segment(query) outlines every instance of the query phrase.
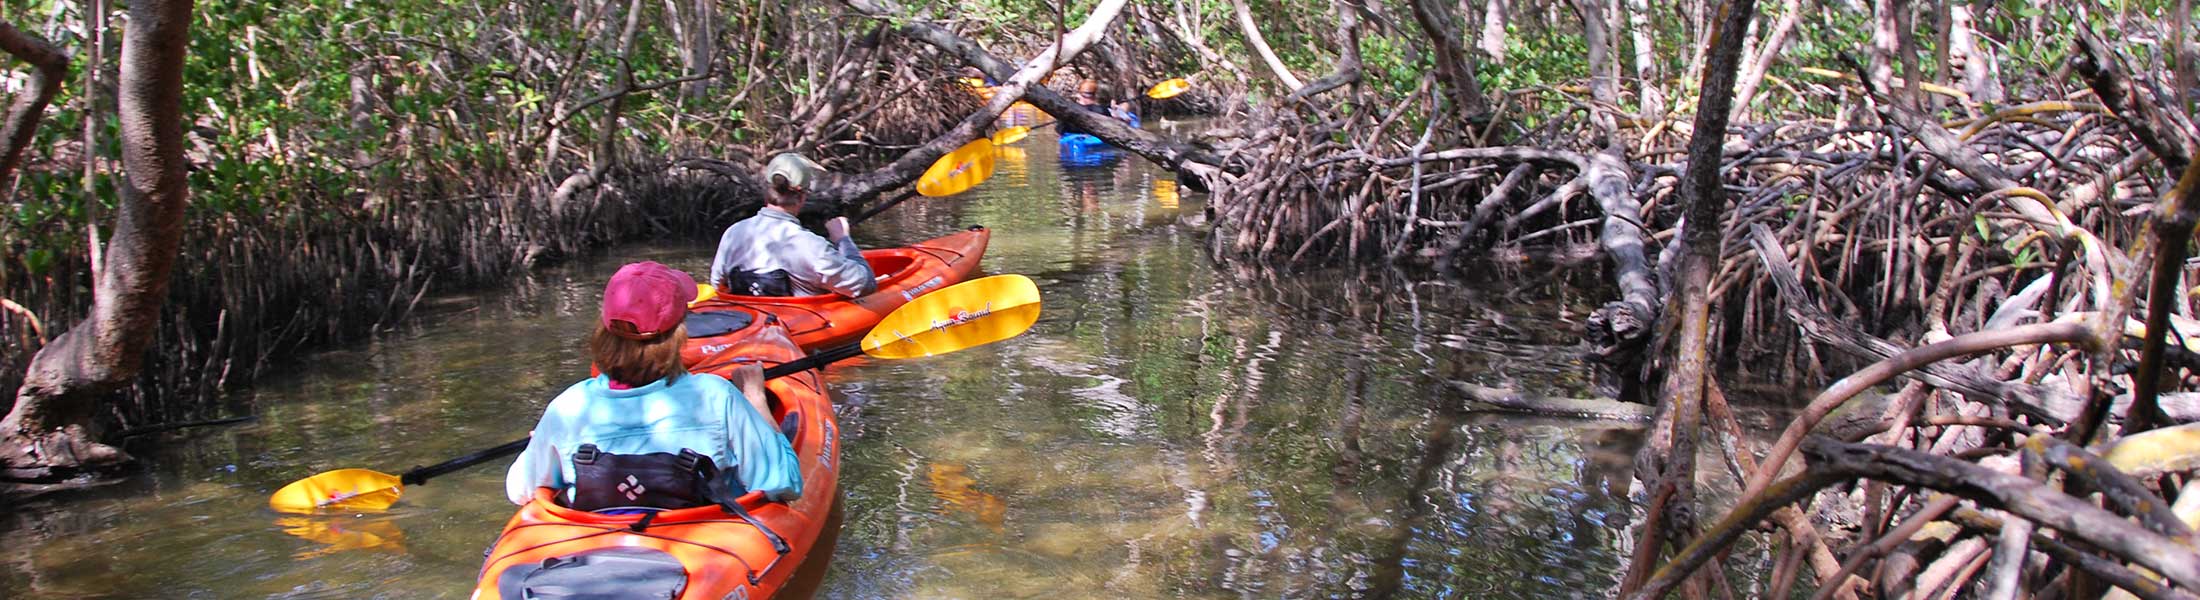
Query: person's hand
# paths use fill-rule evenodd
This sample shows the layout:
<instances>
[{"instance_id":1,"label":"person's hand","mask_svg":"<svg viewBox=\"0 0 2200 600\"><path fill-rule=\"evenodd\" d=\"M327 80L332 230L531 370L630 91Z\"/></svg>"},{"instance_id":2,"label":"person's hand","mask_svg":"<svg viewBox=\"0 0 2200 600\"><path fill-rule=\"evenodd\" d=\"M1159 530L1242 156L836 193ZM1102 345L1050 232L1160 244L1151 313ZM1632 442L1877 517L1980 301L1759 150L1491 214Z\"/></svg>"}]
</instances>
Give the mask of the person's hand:
<instances>
[{"instance_id":1,"label":"person's hand","mask_svg":"<svg viewBox=\"0 0 2200 600\"><path fill-rule=\"evenodd\" d=\"M742 390L744 394L753 397L761 397L764 392L764 376L763 367L758 363L747 363L733 369L728 375L728 380Z\"/></svg>"},{"instance_id":2,"label":"person's hand","mask_svg":"<svg viewBox=\"0 0 2200 600\"><path fill-rule=\"evenodd\" d=\"M850 224L848 219L844 216L840 216L827 220L824 225L829 239L836 241L848 237Z\"/></svg>"}]
</instances>

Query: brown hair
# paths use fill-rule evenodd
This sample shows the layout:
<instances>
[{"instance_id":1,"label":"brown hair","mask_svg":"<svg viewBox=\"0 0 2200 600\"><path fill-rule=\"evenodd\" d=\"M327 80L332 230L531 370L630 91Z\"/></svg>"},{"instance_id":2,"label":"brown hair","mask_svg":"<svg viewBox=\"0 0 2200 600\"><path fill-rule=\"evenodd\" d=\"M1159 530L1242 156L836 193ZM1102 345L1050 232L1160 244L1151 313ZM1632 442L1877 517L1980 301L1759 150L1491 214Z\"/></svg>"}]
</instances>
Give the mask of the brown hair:
<instances>
[{"instance_id":1,"label":"brown hair","mask_svg":"<svg viewBox=\"0 0 2200 600\"><path fill-rule=\"evenodd\" d=\"M632 335L637 333L632 324L622 321L614 321L608 324L599 324L588 343L589 354L596 367L614 380L633 386L640 386L685 373L680 352L688 338L683 324L664 334L645 340L630 339L620 334Z\"/></svg>"},{"instance_id":2,"label":"brown hair","mask_svg":"<svg viewBox=\"0 0 2200 600\"><path fill-rule=\"evenodd\" d=\"M770 205L784 208L807 199L804 191L789 184L784 175L773 175L767 183L764 202Z\"/></svg>"}]
</instances>

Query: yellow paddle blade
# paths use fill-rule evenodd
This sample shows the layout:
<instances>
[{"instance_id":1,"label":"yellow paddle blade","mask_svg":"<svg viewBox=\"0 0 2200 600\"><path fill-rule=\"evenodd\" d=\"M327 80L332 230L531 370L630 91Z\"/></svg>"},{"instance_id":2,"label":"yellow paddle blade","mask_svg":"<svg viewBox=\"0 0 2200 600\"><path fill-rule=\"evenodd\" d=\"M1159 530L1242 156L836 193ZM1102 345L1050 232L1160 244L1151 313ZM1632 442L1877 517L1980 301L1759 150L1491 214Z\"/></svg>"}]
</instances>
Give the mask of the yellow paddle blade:
<instances>
[{"instance_id":1,"label":"yellow paddle blade","mask_svg":"<svg viewBox=\"0 0 2200 600\"><path fill-rule=\"evenodd\" d=\"M365 469L341 469L323 473L291 483L277 491L269 500L270 507L277 511L296 513L313 513L326 510L362 511L377 511L386 509L397 501L402 494L401 480L396 476Z\"/></svg>"},{"instance_id":2,"label":"yellow paddle blade","mask_svg":"<svg viewBox=\"0 0 2200 600\"><path fill-rule=\"evenodd\" d=\"M1035 284L1024 275L1006 274L964 282L920 296L887 316L860 343L866 356L891 359L933 356L1013 337L1028 329L1040 315L1041 300Z\"/></svg>"},{"instance_id":3,"label":"yellow paddle blade","mask_svg":"<svg viewBox=\"0 0 2200 600\"><path fill-rule=\"evenodd\" d=\"M1030 127L1018 126L999 130L991 136L991 143L995 146L1007 146L1028 137Z\"/></svg>"},{"instance_id":4,"label":"yellow paddle blade","mask_svg":"<svg viewBox=\"0 0 2200 600\"><path fill-rule=\"evenodd\" d=\"M995 165L993 145L989 139L979 139L966 144L947 154L933 164L920 178L917 184L917 192L928 197L944 196L959 193L984 181L993 173Z\"/></svg>"},{"instance_id":5,"label":"yellow paddle blade","mask_svg":"<svg viewBox=\"0 0 2200 600\"><path fill-rule=\"evenodd\" d=\"M1159 83L1149 89L1146 96L1156 99L1167 99L1181 94L1189 90L1191 86L1187 80L1182 78L1174 78Z\"/></svg>"},{"instance_id":6,"label":"yellow paddle blade","mask_svg":"<svg viewBox=\"0 0 2200 600\"><path fill-rule=\"evenodd\" d=\"M971 77L966 77L958 79L960 82L969 87L974 88L986 88L988 87L983 79Z\"/></svg>"},{"instance_id":7,"label":"yellow paddle blade","mask_svg":"<svg viewBox=\"0 0 2200 600\"><path fill-rule=\"evenodd\" d=\"M717 295L714 286L708 283L697 283L697 294L695 298L687 303L690 308L713 298Z\"/></svg>"}]
</instances>

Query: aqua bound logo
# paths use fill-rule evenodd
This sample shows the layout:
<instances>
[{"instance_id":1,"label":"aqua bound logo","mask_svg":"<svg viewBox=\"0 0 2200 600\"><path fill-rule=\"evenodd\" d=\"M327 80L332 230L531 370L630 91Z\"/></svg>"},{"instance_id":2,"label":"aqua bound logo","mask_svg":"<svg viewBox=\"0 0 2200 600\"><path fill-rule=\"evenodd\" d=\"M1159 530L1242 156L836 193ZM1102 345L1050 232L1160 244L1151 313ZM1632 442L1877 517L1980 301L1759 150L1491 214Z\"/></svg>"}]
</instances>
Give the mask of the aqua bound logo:
<instances>
[{"instance_id":1,"label":"aqua bound logo","mask_svg":"<svg viewBox=\"0 0 2200 600\"><path fill-rule=\"evenodd\" d=\"M946 319L932 319L931 331L940 331L972 321L991 314L991 303L987 302L983 308L973 311L957 309Z\"/></svg>"}]
</instances>

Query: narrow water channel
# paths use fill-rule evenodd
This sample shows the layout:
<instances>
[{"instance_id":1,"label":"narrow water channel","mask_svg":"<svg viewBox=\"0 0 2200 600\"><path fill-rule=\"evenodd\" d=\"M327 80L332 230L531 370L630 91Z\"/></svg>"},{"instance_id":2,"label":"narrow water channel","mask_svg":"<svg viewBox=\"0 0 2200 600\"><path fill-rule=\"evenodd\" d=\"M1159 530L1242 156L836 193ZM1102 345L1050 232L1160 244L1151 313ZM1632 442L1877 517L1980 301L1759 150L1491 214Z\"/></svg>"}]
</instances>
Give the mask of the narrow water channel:
<instances>
[{"instance_id":1,"label":"narrow water channel","mask_svg":"<svg viewBox=\"0 0 2200 600\"><path fill-rule=\"evenodd\" d=\"M1199 199L1135 157L1061 157L1044 133L1010 148L993 180L960 197L913 200L858 228L865 247L893 246L979 223L994 229L984 271L1031 275L1044 293L1045 315L1025 337L934 359L838 365L829 374L841 401L845 520L819 598L1239 598L1603 596L1620 574L1631 510L1620 497L1634 433L1597 424L1470 412L1446 380L1569 395L1586 393L1578 322L1599 300L1595 270L1491 265L1464 280L1421 280L1391 271L1278 274L1215 264L1205 255ZM502 497L500 463L413 486L389 513L297 518L266 509L266 494L294 479L343 466L396 472L524 436L549 398L588 371L580 341L591 325L603 281L619 263L649 258L697 273L708 269L709 240L622 247L592 261L539 271L507 291L432 299L417 324L352 348L291 358L292 373L264 380L241 400L259 419L224 428L163 434L143 476L105 488L8 508L0 519L0 598L463 598L511 507Z\"/></svg>"}]
</instances>

